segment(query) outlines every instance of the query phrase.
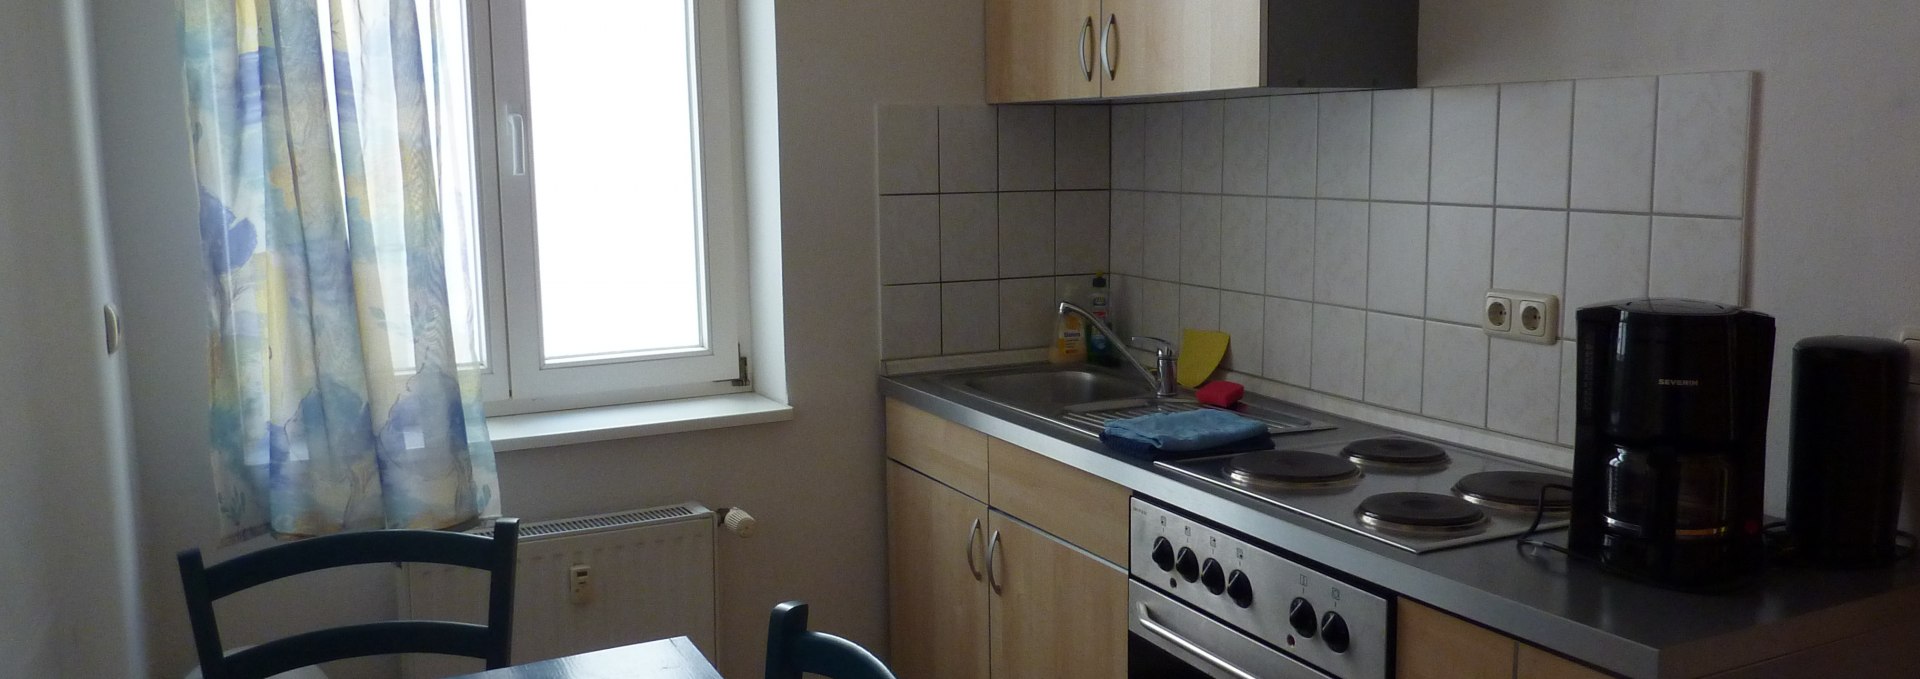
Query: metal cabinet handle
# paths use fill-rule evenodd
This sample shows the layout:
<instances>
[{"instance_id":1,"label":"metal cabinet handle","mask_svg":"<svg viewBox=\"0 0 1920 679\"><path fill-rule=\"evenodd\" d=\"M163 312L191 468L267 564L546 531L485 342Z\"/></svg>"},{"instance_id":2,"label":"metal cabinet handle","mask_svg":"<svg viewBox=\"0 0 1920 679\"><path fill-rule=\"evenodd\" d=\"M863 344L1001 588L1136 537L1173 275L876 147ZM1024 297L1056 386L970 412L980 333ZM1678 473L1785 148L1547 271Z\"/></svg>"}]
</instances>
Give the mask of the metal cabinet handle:
<instances>
[{"instance_id":1,"label":"metal cabinet handle","mask_svg":"<svg viewBox=\"0 0 1920 679\"><path fill-rule=\"evenodd\" d=\"M1000 531L994 531L989 540L986 556L987 564L987 580L992 590L997 593L1003 589L995 576L995 568L997 548L1000 540Z\"/></svg>"},{"instance_id":2,"label":"metal cabinet handle","mask_svg":"<svg viewBox=\"0 0 1920 679\"><path fill-rule=\"evenodd\" d=\"M1090 15L1086 20L1080 35L1077 55L1080 61L1080 65L1086 80L1091 81L1093 77L1093 69L1088 51L1088 44L1092 33L1093 19Z\"/></svg>"},{"instance_id":3,"label":"metal cabinet handle","mask_svg":"<svg viewBox=\"0 0 1920 679\"><path fill-rule=\"evenodd\" d=\"M1153 619L1150 610L1144 602L1138 605L1138 621L1141 627L1177 646L1205 662L1238 679L1259 679L1256 676L1241 669L1159 623Z\"/></svg>"},{"instance_id":4,"label":"metal cabinet handle","mask_svg":"<svg viewBox=\"0 0 1920 679\"><path fill-rule=\"evenodd\" d=\"M1110 14L1108 21L1103 29L1100 44L1102 64L1109 80L1114 80L1116 71L1116 64L1111 51L1112 34L1117 25L1117 15Z\"/></svg>"},{"instance_id":5,"label":"metal cabinet handle","mask_svg":"<svg viewBox=\"0 0 1920 679\"><path fill-rule=\"evenodd\" d=\"M509 173L513 176L523 176L527 174L526 123L523 115L509 111L502 111L506 120L509 137L510 154Z\"/></svg>"},{"instance_id":6,"label":"metal cabinet handle","mask_svg":"<svg viewBox=\"0 0 1920 679\"><path fill-rule=\"evenodd\" d=\"M966 560L970 574L977 580L983 575L977 567L973 549L975 542L980 531L981 520L977 518L972 521L965 547L966 551Z\"/></svg>"}]
</instances>

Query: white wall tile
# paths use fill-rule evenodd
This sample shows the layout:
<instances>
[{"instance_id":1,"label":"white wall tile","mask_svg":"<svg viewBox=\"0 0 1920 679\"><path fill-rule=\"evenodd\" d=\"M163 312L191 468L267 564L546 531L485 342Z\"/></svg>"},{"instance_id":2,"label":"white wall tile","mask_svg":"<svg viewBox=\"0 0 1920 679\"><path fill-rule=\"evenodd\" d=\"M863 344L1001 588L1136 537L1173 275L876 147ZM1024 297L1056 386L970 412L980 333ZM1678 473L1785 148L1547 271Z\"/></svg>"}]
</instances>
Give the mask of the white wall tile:
<instances>
[{"instance_id":1,"label":"white wall tile","mask_svg":"<svg viewBox=\"0 0 1920 679\"><path fill-rule=\"evenodd\" d=\"M1221 288L1258 294L1264 291L1266 271L1267 198L1239 196L1227 196L1222 199L1221 276Z\"/></svg>"},{"instance_id":2,"label":"white wall tile","mask_svg":"<svg viewBox=\"0 0 1920 679\"><path fill-rule=\"evenodd\" d=\"M1112 298L1109 320L1111 326L1124 337L1145 334L1145 319L1148 314L1145 288L1148 280L1133 276L1117 276L1111 280Z\"/></svg>"},{"instance_id":3,"label":"white wall tile","mask_svg":"<svg viewBox=\"0 0 1920 679\"><path fill-rule=\"evenodd\" d=\"M998 277L1052 276L1054 259L1054 194L1050 192L1015 192L998 194L999 212Z\"/></svg>"},{"instance_id":4,"label":"white wall tile","mask_svg":"<svg viewBox=\"0 0 1920 679\"><path fill-rule=\"evenodd\" d=\"M996 195L991 193L940 195L940 272L943 281L988 279L998 277L998 204Z\"/></svg>"},{"instance_id":5,"label":"white wall tile","mask_svg":"<svg viewBox=\"0 0 1920 679\"><path fill-rule=\"evenodd\" d=\"M1493 287L1560 296L1564 294L1567 213L1558 211L1498 209L1495 216Z\"/></svg>"},{"instance_id":6,"label":"white wall tile","mask_svg":"<svg viewBox=\"0 0 1920 679\"><path fill-rule=\"evenodd\" d=\"M1179 103L1156 103L1145 105L1144 125L1144 188L1153 191L1180 191L1182 186L1182 117Z\"/></svg>"},{"instance_id":7,"label":"white wall tile","mask_svg":"<svg viewBox=\"0 0 1920 679\"><path fill-rule=\"evenodd\" d=\"M1224 135L1222 192L1230 194L1249 195L1265 195L1268 187L1268 147L1269 138L1268 99L1263 96L1225 100L1224 105Z\"/></svg>"},{"instance_id":8,"label":"white wall tile","mask_svg":"<svg viewBox=\"0 0 1920 679\"><path fill-rule=\"evenodd\" d=\"M1229 349L1224 364L1232 370L1255 375L1264 374L1264 320L1265 298L1258 295L1227 291L1221 293L1219 329L1230 336Z\"/></svg>"},{"instance_id":9,"label":"white wall tile","mask_svg":"<svg viewBox=\"0 0 1920 679\"><path fill-rule=\"evenodd\" d=\"M1501 85L1496 172L1496 202L1502 206L1562 208L1567 206L1572 107L1572 81L1556 81Z\"/></svg>"},{"instance_id":10,"label":"white wall tile","mask_svg":"<svg viewBox=\"0 0 1920 679\"><path fill-rule=\"evenodd\" d=\"M1309 198L1317 194L1318 132L1318 95L1293 95L1269 97L1268 191L1269 195Z\"/></svg>"},{"instance_id":11,"label":"white wall tile","mask_svg":"<svg viewBox=\"0 0 1920 679\"><path fill-rule=\"evenodd\" d=\"M1681 297L1736 305L1743 304L1744 235L1741 220L1698 218L1654 217L1652 230L1649 293L1656 297Z\"/></svg>"},{"instance_id":12,"label":"white wall tile","mask_svg":"<svg viewBox=\"0 0 1920 679\"><path fill-rule=\"evenodd\" d=\"M1310 386L1311 378L1313 326L1313 305L1307 302L1276 298L1265 298L1265 329L1264 334L1265 349L1263 377L1304 387Z\"/></svg>"},{"instance_id":13,"label":"white wall tile","mask_svg":"<svg viewBox=\"0 0 1920 679\"><path fill-rule=\"evenodd\" d=\"M1551 442L1557 439L1558 429L1561 357L1559 345L1544 345L1517 341L1499 340L1490 342L1489 353L1488 428L1532 439Z\"/></svg>"},{"instance_id":14,"label":"white wall tile","mask_svg":"<svg viewBox=\"0 0 1920 679\"><path fill-rule=\"evenodd\" d=\"M1179 281L1182 261L1181 238L1181 198L1180 194L1151 192L1144 195L1145 237L1143 247L1144 277L1167 281Z\"/></svg>"},{"instance_id":15,"label":"white wall tile","mask_svg":"<svg viewBox=\"0 0 1920 679\"><path fill-rule=\"evenodd\" d=\"M1561 305L1562 337L1573 337L1576 333L1575 311L1580 307L1608 301L1646 296L1647 292L1650 222L1648 216L1575 212L1569 216L1567 254L1566 291Z\"/></svg>"},{"instance_id":16,"label":"white wall tile","mask_svg":"<svg viewBox=\"0 0 1920 679\"><path fill-rule=\"evenodd\" d=\"M1222 188L1224 116L1223 104L1220 100L1181 101L1182 135L1182 190L1190 192L1219 193Z\"/></svg>"},{"instance_id":17,"label":"white wall tile","mask_svg":"<svg viewBox=\"0 0 1920 679\"><path fill-rule=\"evenodd\" d=\"M1220 257L1222 201L1220 195L1181 195L1181 222L1179 244L1181 255L1180 282L1217 288L1220 284Z\"/></svg>"},{"instance_id":18,"label":"white wall tile","mask_svg":"<svg viewBox=\"0 0 1920 679\"><path fill-rule=\"evenodd\" d=\"M929 105L906 105L882 104L876 110L877 184L880 194L933 193L938 191L938 122L937 107Z\"/></svg>"},{"instance_id":19,"label":"white wall tile","mask_svg":"<svg viewBox=\"0 0 1920 679\"><path fill-rule=\"evenodd\" d=\"M1144 190L1146 105L1134 104L1130 105L1116 105L1112 107L1111 171L1112 175L1111 184L1113 189Z\"/></svg>"},{"instance_id":20,"label":"white wall tile","mask_svg":"<svg viewBox=\"0 0 1920 679\"><path fill-rule=\"evenodd\" d=\"M940 270L940 236L939 197L935 195L891 195L878 197L877 216L879 223L882 284L894 284L938 282Z\"/></svg>"},{"instance_id":21,"label":"white wall tile","mask_svg":"<svg viewBox=\"0 0 1920 679\"><path fill-rule=\"evenodd\" d=\"M1304 301L1313 300L1316 228L1315 223L1315 200L1274 197L1267 202L1268 235L1266 241L1266 293Z\"/></svg>"},{"instance_id":22,"label":"white wall tile","mask_svg":"<svg viewBox=\"0 0 1920 679\"><path fill-rule=\"evenodd\" d=\"M1366 401L1391 408L1413 412L1419 412L1422 398L1423 323L1420 319L1370 312L1367 316L1366 334L1364 396Z\"/></svg>"},{"instance_id":23,"label":"white wall tile","mask_svg":"<svg viewBox=\"0 0 1920 679\"><path fill-rule=\"evenodd\" d=\"M1364 199L1369 197L1370 174L1369 170L1372 92L1350 92L1320 95L1317 181L1318 197Z\"/></svg>"},{"instance_id":24,"label":"white wall tile","mask_svg":"<svg viewBox=\"0 0 1920 679\"><path fill-rule=\"evenodd\" d=\"M1108 106L1100 105L1086 106L1067 105L1055 107L1055 142L1054 187L1061 190L1106 189L1110 184L1110 114Z\"/></svg>"},{"instance_id":25,"label":"white wall tile","mask_svg":"<svg viewBox=\"0 0 1920 679\"><path fill-rule=\"evenodd\" d=\"M1043 190L1053 189L1055 128L1053 106L996 106L998 114L998 187L1000 191Z\"/></svg>"},{"instance_id":26,"label":"white wall tile","mask_svg":"<svg viewBox=\"0 0 1920 679\"><path fill-rule=\"evenodd\" d=\"M1431 162L1431 200L1437 203L1454 203L1491 206L1493 199L1495 151L1499 104L1499 87L1492 85L1438 88L1433 91L1433 120Z\"/></svg>"},{"instance_id":27,"label":"white wall tile","mask_svg":"<svg viewBox=\"0 0 1920 679\"><path fill-rule=\"evenodd\" d=\"M1428 235L1428 206L1419 204L1389 203L1372 203L1369 227L1367 305L1369 309L1419 317L1425 312Z\"/></svg>"},{"instance_id":28,"label":"white wall tile","mask_svg":"<svg viewBox=\"0 0 1920 679\"><path fill-rule=\"evenodd\" d=\"M1649 77L1576 80L1572 138L1570 206L1575 209L1644 212L1649 211L1652 183L1656 79Z\"/></svg>"},{"instance_id":29,"label":"white wall tile","mask_svg":"<svg viewBox=\"0 0 1920 679\"><path fill-rule=\"evenodd\" d=\"M940 286L935 284L887 286L882 287L881 311L882 323L882 359L892 359L939 355L941 351L941 305Z\"/></svg>"},{"instance_id":30,"label":"white wall tile","mask_svg":"<svg viewBox=\"0 0 1920 679\"><path fill-rule=\"evenodd\" d=\"M988 280L972 282L941 284L941 354L971 353L995 350L999 347L998 315L999 281Z\"/></svg>"},{"instance_id":31,"label":"white wall tile","mask_svg":"<svg viewBox=\"0 0 1920 679\"><path fill-rule=\"evenodd\" d=\"M1053 309L1055 286L1053 278L1020 278L998 280L999 349L1022 349L1048 346L1052 336L1057 312Z\"/></svg>"},{"instance_id":32,"label":"white wall tile","mask_svg":"<svg viewBox=\"0 0 1920 679\"><path fill-rule=\"evenodd\" d=\"M1489 336L1477 326L1467 326L1428 321L1426 325L1423 393L1421 412L1428 416L1478 427L1486 424Z\"/></svg>"},{"instance_id":33,"label":"white wall tile","mask_svg":"<svg viewBox=\"0 0 1920 679\"><path fill-rule=\"evenodd\" d=\"M939 107L939 183L941 192L988 192L997 189L997 127L995 110L987 106L956 105Z\"/></svg>"},{"instance_id":34,"label":"white wall tile","mask_svg":"<svg viewBox=\"0 0 1920 679\"><path fill-rule=\"evenodd\" d=\"M1322 200L1316 202L1314 285L1314 301L1357 307L1365 307L1367 295L1368 204L1363 202Z\"/></svg>"},{"instance_id":35,"label":"white wall tile","mask_svg":"<svg viewBox=\"0 0 1920 679\"><path fill-rule=\"evenodd\" d=\"M1141 298L1144 306L1138 315L1139 323L1130 334L1154 337L1177 343L1180 338L1181 323L1180 318L1180 285L1172 282L1149 280L1142 280L1140 285L1142 293Z\"/></svg>"},{"instance_id":36,"label":"white wall tile","mask_svg":"<svg viewBox=\"0 0 1920 679\"><path fill-rule=\"evenodd\" d=\"M1432 90L1428 89L1374 91L1371 151L1371 198L1375 200L1413 201L1424 202L1428 200L1432 111Z\"/></svg>"},{"instance_id":37,"label":"white wall tile","mask_svg":"<svg viewBox=\"0 0 1920 679\"><path fill-rule=\"evenodd\" d=\"M1312 372L1311 387L1316 390L1359 400L1363 395L1366 312L1355 309L1316 304L1313 309Z\"/></svg>"},{"instance_id":38,"label":"white wall tile","mask_svg":"<svg viewBox=\"0 0 1920 679\"><path fill-rule=\"evenodd\" d=\"M1426 315L1430 318L1479 326L1484 297L1492 282L1493 209L1478 207L1434 206L1430 209Z\"/></svg>"},{"instance_id":39,"label":"white wall tile","mask_svg":"<svg viewBox=\"0 0 1920 679\"><path fill-rule=\"evenodd\" d=\"M1053 277L1053 296L1047 303L1047 308L1057 310L1057 302L1063 300L1075 303L1092 310L1089 295L1092 288L1091 284L1092 276L1084 275L1063 275ZM1112 311L1116 306L1113 283L1115 277L1108 276L1108 318L1112 318Z\"/></svg>"},{"instance_id":40,"label":"white wall tile","mask_svg":"<svg viewBox=\"0 0 1920 679\"><path fill-rule=\"evenodd\" d=\"M1750 117L1752 106L1752 72L1741 71L1667 76L1659 77L1658 120L1655 167L1654 212L1733 217L1744 215Z\"/></svg>"},{"instance_id":41,"label":"white wall tile","mask_svg":"<svg viewBox=\"0 0 1920 679\"><path fill-rule=\"evenodd\" d=\"M1178 344L1185 329L1203 330L1218 330L1220 326L1221 304L1221 293L1218 289L1189 285L1181 285L1180 293L1179 329L1175 331L1174 336L1164 338Z\"/></svg>"},{"instance_id":42,"label":"white wall tile","mask_svg":"<svg viewBox=\"0 0 1920 679\"><path fill-rule=\"evenodd\" d=\"M1557 442L1569 446L1574 444L1577 425L1577 403L1576 398L1578 345L1571 341L1564 341L1559 344L1562 350L1560 371L1561 379L1560 409Z\"/></svg>"},{"instance_id":43,"label":"white wall tile","mask_svg":"<svg viewBox=\"0 0 1920 679\"><path fill-rule=\"evenodd\" d=\"M1060 274L1087 274L1108 269L1109 235L1109 199L1107 191L1055 191L1054 272Z\"/></svg>"},{"instance_id":44,"label":"white wall tile","mask_svg":"<svg viewBox=\"0 0 1920 679\"><path fill-rule=\"evenodd\" d=\"M1140 275L1144 274L1142 258L1145 235L1144 210L1144 194L1136 191L1112 191L1111 196L1109 237L1110 245L1109 266L1113 272L1128 275Z\"/></svg>"}]
</instances>

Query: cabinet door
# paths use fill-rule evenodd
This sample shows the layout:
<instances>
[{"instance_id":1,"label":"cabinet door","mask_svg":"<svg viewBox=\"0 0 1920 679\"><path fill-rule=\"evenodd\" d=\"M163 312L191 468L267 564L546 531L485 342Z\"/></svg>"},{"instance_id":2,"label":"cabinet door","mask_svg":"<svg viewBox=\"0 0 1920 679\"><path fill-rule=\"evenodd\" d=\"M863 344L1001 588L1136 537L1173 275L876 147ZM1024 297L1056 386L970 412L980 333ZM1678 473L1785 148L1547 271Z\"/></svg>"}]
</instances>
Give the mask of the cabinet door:
<instances>
[{"instance_id":1,"label":"cabinet door","mask_svg":"<svg viewBox=\"0 0 1920 679\"><path fill-rule=\"evenodd\" d=\"M1516 645L1513 639L1402 597L1397 602L1398 612L1396 654L1397 678L1402 679L1508 679L1513 677Z\"/></svg>"},{"instance_id":2,"label":"cabinet door","mask_svg":"<svg viewBox=\"0 0 1920 679\"><path fill-rule=\"evenodd\" d=\"M885 403L886 423L886 449L889 457L979 500L988 500L987 435L888 398Z\"/></svg>"},{"instance_id":3,"label":"cabinet door","mask_svg":"<svg viewBox=\"0 0 1920 679\"><path fill-rule=\"evenodd\" d=\"M986 506L899 463L887 463L889 604L891 642L890 665L900 676L939 679L987 679L988 590L985 577L988 528Z\"/></svg>"},{"instance_id":4,"label":"cabinet door","mask_svg":"<svg viewBox=\"0 0 1920 679\"><path fill-rule=\"evenodd\" d=\"M993 679L1108 679L1127 676L1127 574L1116 566L1086 554L998 512L991 512L992 531L998 538L991 564L991 662ZM903 671L900 676L915 676Z\"/></svg>"},{"instance_id":5,"label":"cabinet door","mask_svg":"<svg viewBox=\"0 0 1920 679\"><path fill-rule=\"evenodd\" d=\"M1106 0L1102 27L1102 96L1112 97L1242 88L1260 86L1264 56L1262 49L1263 0Z\"/></svg>"},{"instance_id":6,"label":"cabinet door","mask_svg":"<svg viewBox=\"0 0 1920 679\"><path fill-rule=\"evenodd\" d=\"M994 507L1123 567L1129 563L1130 493L1126 488L1032 451L996 438L989 438L990 495Z\"/></svg>"},{"instance_id":7,"label":"cabinet door","mask_svg":"<svg viewBox=\"0 0 1920 679\"><path fill-rule=\"evenodd\" d=\"M1089 98L1100 96L1097 48L1101 0L988 0L985 4L988 101L994 103Z\"/></svg>"},{"instance_id":8,"label":"cabinet door","mask_svg":"<svg viewBox=\"0 0 1920 679\"><path fill-rule=\"evenodd\" d=\"M1608 675L1528 644L1519 644L1516 666L1516 679L1607 679Z\"/></svg>"}]
</instances>

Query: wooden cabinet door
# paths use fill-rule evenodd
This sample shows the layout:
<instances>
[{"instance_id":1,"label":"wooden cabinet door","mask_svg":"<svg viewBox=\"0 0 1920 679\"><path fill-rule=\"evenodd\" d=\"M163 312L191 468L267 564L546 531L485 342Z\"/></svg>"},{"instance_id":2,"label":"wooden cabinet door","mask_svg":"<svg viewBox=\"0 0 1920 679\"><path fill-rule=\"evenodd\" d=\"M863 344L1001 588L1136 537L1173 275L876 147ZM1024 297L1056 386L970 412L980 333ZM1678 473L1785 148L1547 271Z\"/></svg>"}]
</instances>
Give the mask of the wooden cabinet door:
<instances>
[{"instance_id":1,"label":"wooden cabinet door","mask_svg":"<svg viewBox=\"0 0 1920 679\"><path fill-rule=\"evenodd\" d=\"M1099 38L1100 0L988 0L985 5L988 100L992 104L1100 97L1097 45Z\"/></svg>"},{"instance_id":2,"label":"wooden cabinet door","mask_svg":"<svg viewBox=\"0 0 1920 679\"><path fill-rule=\"evenodd\" d=\"M888 533L888 576L891 647L888 662L899 676L938 679L986 679L988 675L988 592L986 578L986 543L990 533L985 505L900 464L889 461L887 465Z\"/></svg>"},{"instance_id":3,"label":"wooden cabinet door","mask_svg":"<svg viewBox=\"0 0 1920 679\"><path fill-rule=\"evenodd\" d=\"M1100 557L1125 567L1129 563L1130 493L1126 488L1084 471L999 439L989 438L990 495L995 509L1018 518Z\"/></svg>"},{"instance_id":4,"label":"wooden cabinet door","mask_svg":"<svg viewBox=\"0 0 1920 679\"><path fill-rule=\"evenodd\" d=\"M1608 675L1528 644L1519 644L1516 664L1516 679L1607 679Z\"/></svg>"},{"instance_id":5,"label":"wooden cabinet door","mask_svg":"<svg viewBox=\"0 0 1920 679\"><path fill-rule=\"evenodd\" d=\"M1396 671L1398 679L1510 679L1514 674L1516 640L1404 598L1397 600L1398 613L1396 653Z\"/></svg>"},{"instance_id":6,"label":"wooden cabinet door","mask_svg":"<svg viewBox=\"0 0 1920 679\"><path fill-rule=\"evenodd\" d=\"M1102 23L1102 96L1114 97L1255 87L1261 86L1264 57L1262 48L1263 0L1105 0Z\"/></svg>"},{"instance_id":7,"label":"wooden cabinet door","mask_svg":"<svg viewBox=\"0 0 1920 679\"><path fill-rule=\"evenodd\" d=\"M998 537L989 566L992 573L991 616L991 663L993 679L1109 679L1127 676L1127 574L1118 567L1082 552L996 511L990 513L992 533ZM902 670L902 677L916 676Z\"/></svg>"},{"instance_id":8,"label":"wooden cabinet door","mask_svg":"<svg viewBox=\"0 0 1920 679\"><path fill-rule=\"evenodd\" d=\"M889 457L982 502L988 500L987 436L983 433L946 420L889 398L885 403L886 427L886 450Z\"/></svg>"}]
</instances>

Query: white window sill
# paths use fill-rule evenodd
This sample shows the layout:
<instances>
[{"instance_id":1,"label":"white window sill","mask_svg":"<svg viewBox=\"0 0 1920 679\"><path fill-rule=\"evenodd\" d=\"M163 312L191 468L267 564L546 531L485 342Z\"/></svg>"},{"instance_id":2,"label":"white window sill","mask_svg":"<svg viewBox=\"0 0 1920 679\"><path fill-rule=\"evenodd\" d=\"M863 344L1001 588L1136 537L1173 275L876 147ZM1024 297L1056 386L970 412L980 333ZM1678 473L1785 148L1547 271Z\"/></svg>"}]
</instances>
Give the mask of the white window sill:
<instances>
[{"instance_id":1,"label":"white window sill","mask_svg":"<svg viewBox=\"0 0 1920 679\"><path fill-rule=\"evenodd\" d=\"M549 412L488 417L487 423L494 449L498 452L521 450L792 420L792 407L755 393L737 393L723 395Z\"/></svg>"}]
</instances>

